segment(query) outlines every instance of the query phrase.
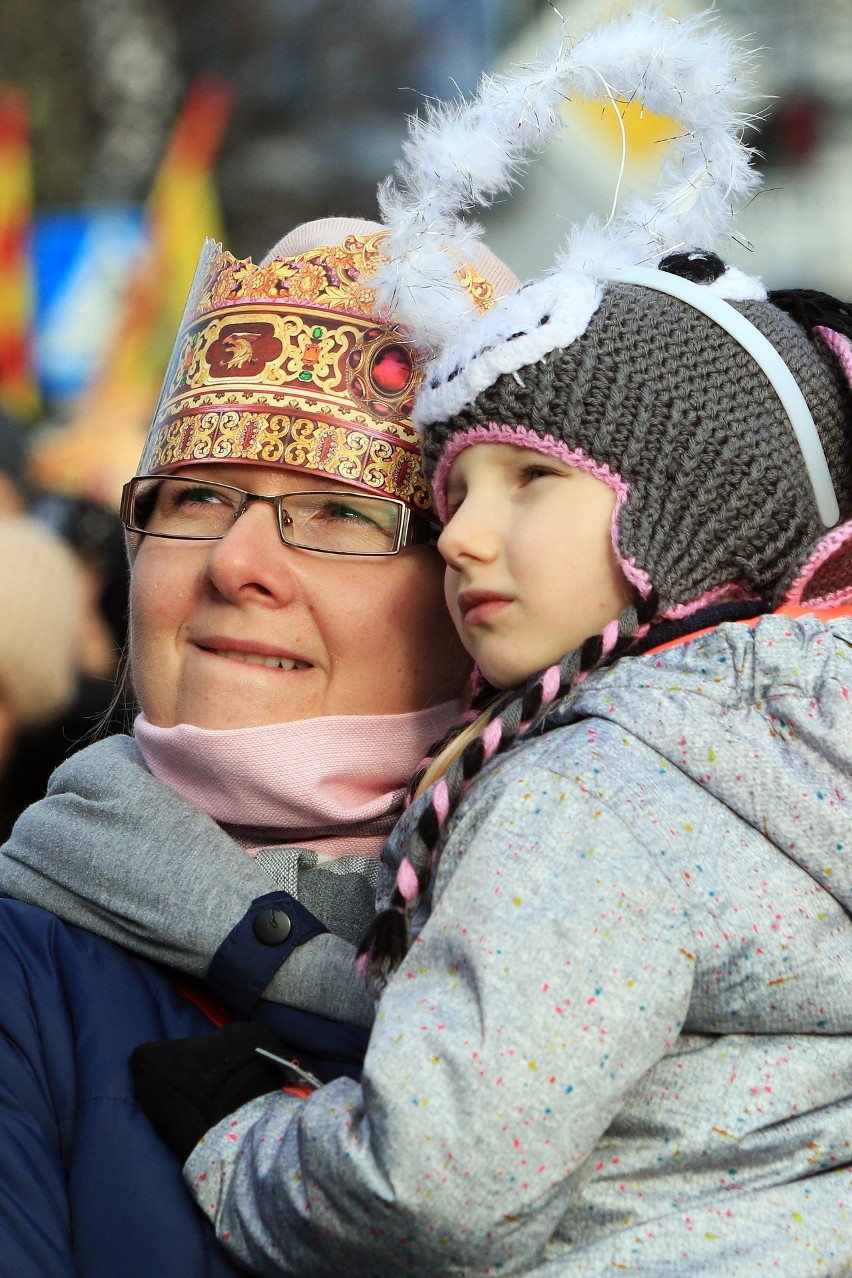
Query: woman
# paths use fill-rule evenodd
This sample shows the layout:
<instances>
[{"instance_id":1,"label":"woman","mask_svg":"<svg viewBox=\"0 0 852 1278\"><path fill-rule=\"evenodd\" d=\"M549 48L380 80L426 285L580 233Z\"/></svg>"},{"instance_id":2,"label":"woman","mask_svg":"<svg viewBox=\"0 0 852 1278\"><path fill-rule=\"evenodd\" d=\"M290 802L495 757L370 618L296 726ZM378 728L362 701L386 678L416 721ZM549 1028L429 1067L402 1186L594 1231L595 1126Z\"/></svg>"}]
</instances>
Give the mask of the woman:
<instances>
[{"instance_id":1,"label":"woman","mask_svg":"<svg viewBox=\"0 0 852 1278\"><path fill-rule=\"evenodd\" d=\"M354 943L371 914L379 875L378 851L400 805L404 785L428 746L451 726L467 664L442 603L440 559L429 541L429 507L408 415L416 376L410 350L378 310L368 280L381 260L382 227L333 219L292 233L257 268L210 245L204 250L138 475L125 487L123 518L131 532L131 671L141 712L133 739L117 736L85 750L58 769L47 798L22 815L0 861L0 931L0 1272L20 1278L36 1275L194 1275L234 1273L185 1194L178 1161L157 1141L131 1097L129 1054L140 1041L197 1035L235 1016L267 1021L317 1076L357 1075L373 1007L351 972ZM495 288L466 266L459 271L467 289L485 304ZM131 951L163 961L196 979L178 988L163 970L132 956ZM499 263L490 263L497 290L512 282Z\"/></svg>"}]
</instances>

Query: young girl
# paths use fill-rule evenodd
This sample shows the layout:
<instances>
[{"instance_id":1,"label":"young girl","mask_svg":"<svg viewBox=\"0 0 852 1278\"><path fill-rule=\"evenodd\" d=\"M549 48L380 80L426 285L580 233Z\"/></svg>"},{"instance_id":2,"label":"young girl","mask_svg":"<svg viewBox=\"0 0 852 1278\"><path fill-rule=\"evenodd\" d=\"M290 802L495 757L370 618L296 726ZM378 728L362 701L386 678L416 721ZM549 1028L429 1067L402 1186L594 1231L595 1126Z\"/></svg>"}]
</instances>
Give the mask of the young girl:
<instances>
[{"instance_id":1,"label":"young girl","mask_svg":"<svg viewBox=\"0 0 852 1278\"><path fill-rule=\"evenodd\" d=\"M433 764L386 850L397 871L395 891L363 947L367 968L386 979L361 1083L339 1079L303 1101L280 1093L257 1099L212 1129L189 1157L185 1176L225 1245L254 1272L298 1274L522 1274L545 1278L627 1271L654 1274L841 1274L852 1264L852 876L849 868L852 639L852 310L812 293L773 294L711 252L676 247L716 241L732 182L707 131L700 140L718 203L695 227L662 222L676 202L667 191L654 220L645 205L613 231L580 237L557 271L510 296L434 361L419 399L426 464L442 519L449 607L479 670L481 715ZM685 94L685 72L652 62L672 25L652 17L626 41L649 75ZM734 76L707 76L717 118Z\"/></svg>"}]
</instances>

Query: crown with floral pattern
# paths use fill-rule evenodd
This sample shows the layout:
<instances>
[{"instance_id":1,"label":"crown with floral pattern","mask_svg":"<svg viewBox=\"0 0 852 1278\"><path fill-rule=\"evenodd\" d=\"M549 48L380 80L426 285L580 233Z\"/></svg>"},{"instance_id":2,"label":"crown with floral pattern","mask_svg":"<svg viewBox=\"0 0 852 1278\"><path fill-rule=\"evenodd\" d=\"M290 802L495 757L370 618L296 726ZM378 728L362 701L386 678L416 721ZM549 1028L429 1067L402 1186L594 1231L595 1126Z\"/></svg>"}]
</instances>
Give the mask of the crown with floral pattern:
<instances>
[{"instance_id":1,"label":"crown with floral pattern","mask_svg":"<svg viewBox=\"0 0 852 1278\"><path fill-rule=\"evenodd\" d=\"M416 354L404 334L379 305L369 280L383 259L384 231L380 228L369 234L345 234L339 242L259 264L237 259L210 239L204 245L139 468L140 473L159 473L197 462L247 462L305 470L381 495L399 497L415 510L429 511L429 495L420 470L417 435L410 422L415 387L419 379ZM465 263L455 277L478 310L492 301L493 286Z\"/></svg>"}]
</instances>

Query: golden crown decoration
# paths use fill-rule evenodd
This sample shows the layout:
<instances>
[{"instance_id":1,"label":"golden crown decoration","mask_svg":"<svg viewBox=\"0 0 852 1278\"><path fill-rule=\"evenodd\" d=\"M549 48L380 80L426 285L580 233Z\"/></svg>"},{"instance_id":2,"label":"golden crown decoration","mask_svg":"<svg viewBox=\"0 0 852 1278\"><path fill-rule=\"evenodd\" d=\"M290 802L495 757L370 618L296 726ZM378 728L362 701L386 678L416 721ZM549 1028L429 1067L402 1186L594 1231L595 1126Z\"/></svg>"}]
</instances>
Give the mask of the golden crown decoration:
<instances>
[{"instance_id":1,"label":"golden crown decoration","mask_svg":"<svg viewBox=\"0 0 852 1278\"><path fill-rule=\"evenodd\" d=\"M420 472L419 438L410 421L419 373L416 354L400 327L384 317L369 282L383 258L384 231L364 236L348 235L340 245L322 247L262 265L236 258L210 239L203 248L139 468L140 473L154 474L201 462L246 462L305 470L377 493L401 498L415 510L429 511L430 497ZM492 286L465 263L457 276L478 308L486 309L493 297Z\"/></svg>"}]
</instances>

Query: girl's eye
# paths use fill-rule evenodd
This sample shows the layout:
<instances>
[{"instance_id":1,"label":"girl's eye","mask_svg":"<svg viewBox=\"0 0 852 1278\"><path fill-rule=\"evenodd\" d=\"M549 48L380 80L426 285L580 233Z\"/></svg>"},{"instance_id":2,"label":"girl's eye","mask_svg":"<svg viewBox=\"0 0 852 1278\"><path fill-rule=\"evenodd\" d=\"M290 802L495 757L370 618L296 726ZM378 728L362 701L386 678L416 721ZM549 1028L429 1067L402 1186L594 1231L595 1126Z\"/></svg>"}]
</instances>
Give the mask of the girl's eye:
<instances>
[{"instance_id":1,"label":"girl's eye","mask_svg":"<svg viewBox=\"0 0 852 1278\"><path fill-rule=\"evenodd\" d=\"M546 466L536 465L528 465L523 468L522 473L522 477L525 482L530 482L538 479L559 476L559 472L552 468Z\"/></svg>"},{"instance_id":2,"label":"girl's eye","mask_svg":"<svg viewBox=\"0 0 852 1278\"><path fill-rule=\"evenodd\" d=\"M466 491L460 488L452 489L447 488L445 495L446 517L444 524L448 523L460 509L466 497Z\"/></svg>"}]
</instances>

